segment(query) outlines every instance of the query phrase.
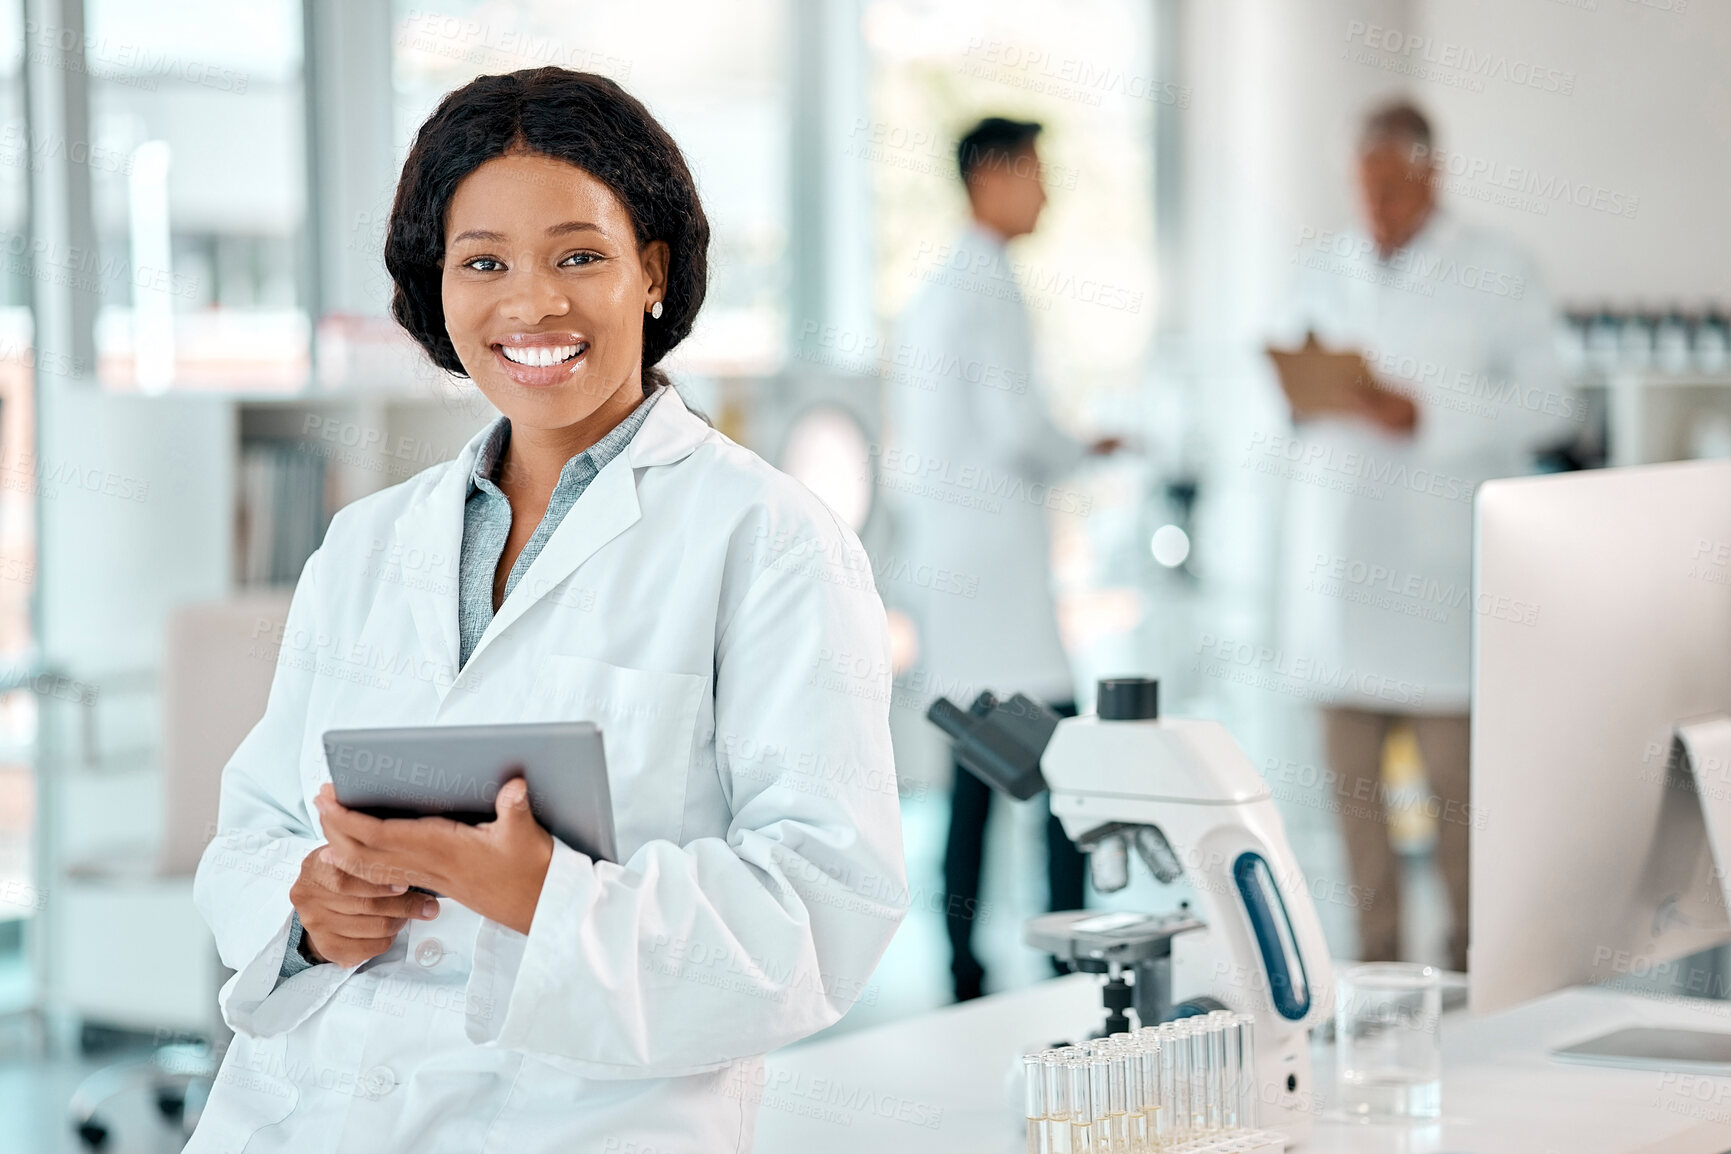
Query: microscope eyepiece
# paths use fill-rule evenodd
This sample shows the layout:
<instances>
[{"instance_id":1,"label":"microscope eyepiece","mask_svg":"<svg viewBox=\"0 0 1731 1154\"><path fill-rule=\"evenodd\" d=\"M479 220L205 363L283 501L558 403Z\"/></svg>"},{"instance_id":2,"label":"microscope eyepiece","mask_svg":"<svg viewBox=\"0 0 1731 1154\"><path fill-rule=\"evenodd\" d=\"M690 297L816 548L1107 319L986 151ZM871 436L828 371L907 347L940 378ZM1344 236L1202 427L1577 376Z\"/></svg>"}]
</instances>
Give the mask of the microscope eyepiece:
<instances>
[{"instance_id":1,"label":"microscope eyepiece","mask_svg":"<svg viewBox=\"0 0 1731 1154\"><path fill-rule=\"evenodd\" d=\"M1096 711L1099 720L1106 721L1154 720L1158 718L1158 679L1138 677L1101 678L1097 683Z\"/></svg>"},{"instance_id":2,"label":"microscope eyepiece","mask_svg":"<svg viewBox=\"0 0 1731 1154\"><path fill-rule=\"evenodd\" d=\"M989 693L982 693L970 709L965 711L944 697L937 698L929 708L926 716L952 739L955 761L988 784L1023 801L1047 788L1039 762L1060 718L1044 706L1018 693L1004 701Z\"/></svg>"}]
</instances>

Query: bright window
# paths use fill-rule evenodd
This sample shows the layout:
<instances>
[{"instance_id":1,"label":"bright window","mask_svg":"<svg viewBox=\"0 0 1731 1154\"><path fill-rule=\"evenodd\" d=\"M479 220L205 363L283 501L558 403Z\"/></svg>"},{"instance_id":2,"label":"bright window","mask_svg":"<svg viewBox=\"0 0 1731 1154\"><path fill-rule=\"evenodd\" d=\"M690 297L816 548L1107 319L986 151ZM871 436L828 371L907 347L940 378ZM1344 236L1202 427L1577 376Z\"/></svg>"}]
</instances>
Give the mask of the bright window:
<instances>
[{"instance_id":1,"label":"bright window","mask_svg":"<svg viewBox=\"0 0 1731 1154\"><path fill-rule=\"evenodd\" d=\"M29 602L35 575L33 368L34 364L28 255L28 189L30 153L24 110L22 6L0 4L0 240L5 241L0 263L0 664L22 664L33 644ZM35 728L36 700L29 691L0 695L0 1015L27 1003L31 993L22 947L24 920L34 915L41 892L31 877L31 840L35 806L34 778L24 748Z\"/></svg>"},{"instance_id":2,"label":"bright window","mask_svg":"<svg viewBox=\"0 0 1731 1154\"><path fill-rule=\"evenodd\" d=\"M955 140L984 115L1039 121L1045 128L1037 143L1047 171L1049 203L1037 231L1011 249L1035 334L1037 355L1059 410L1074 411L1096 390L1129 387L1140 380L1153 320L1152 129L1156 103L1187 101L1187 94L1151 73L1152 35L1147 0L1083 0L1059 5L1043 0L868 0L863 18L869 56L869 117L849 127L844 148L871 161L876 223L876 306L881 323L889 324L909 302L937 252L952 242L967 214L955 162Z\"/></svg>"},{"instance_id":3,"label":"bright window","mask_svg":"<svg viewBox=\"0 0 1731 1154\"><path fill-rule=\"evenodd\" d=\"M90 95L90 172L100 260L89 276L101 297L96 333L100 377L107 388L159 391L168 387L289 388L303 384L308 367L305 249L305 148L301 16L299 0L175 0L88 0L85 53Z\"/></svg>"}]
</instances>

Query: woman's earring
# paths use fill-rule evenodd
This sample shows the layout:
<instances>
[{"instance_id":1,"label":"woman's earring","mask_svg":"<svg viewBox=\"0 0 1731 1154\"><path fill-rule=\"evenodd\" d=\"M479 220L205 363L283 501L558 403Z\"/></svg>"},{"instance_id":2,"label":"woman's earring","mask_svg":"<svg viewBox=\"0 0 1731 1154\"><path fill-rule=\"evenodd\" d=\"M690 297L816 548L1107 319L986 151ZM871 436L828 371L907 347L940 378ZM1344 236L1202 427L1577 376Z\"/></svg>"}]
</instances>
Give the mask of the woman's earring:
<instances>
[{"instance_id":1,"label":"woman's earring","mask_svg":"<svg viewBox=\"0 0 1731 1154\"><path fill-rule=\"evenodd\" d=\"M661 301L655 301L650 308L650 314L653 319L660 319L663 311L663 306Z\"/></svg>"}]
</instances>

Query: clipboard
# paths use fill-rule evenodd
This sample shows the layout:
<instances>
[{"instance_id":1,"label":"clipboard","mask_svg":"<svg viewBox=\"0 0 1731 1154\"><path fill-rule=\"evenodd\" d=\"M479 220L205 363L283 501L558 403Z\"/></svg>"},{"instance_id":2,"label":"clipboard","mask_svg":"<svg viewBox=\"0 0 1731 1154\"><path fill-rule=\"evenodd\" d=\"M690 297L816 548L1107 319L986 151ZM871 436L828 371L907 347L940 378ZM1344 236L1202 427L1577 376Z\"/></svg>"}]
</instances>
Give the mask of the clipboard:
<instances>
[{"instance_id":1,"label":"clipboard","mask_svg":"<svg viewBox=\"0 0 1731 1154\"><path fill-rule=\"evenodd\" d=\"M1311 332L1303 345L1295 349L1279 349L1269 345L1264 351L1274 363L1280 386L1296 416L1307 416L1329 413L1363 413L1366 391L1379 389L1361 353L1328 351Z\"/></svg>"},{"instance_id":2,"label":"clipboard","mask_svg":"<svg viewBox=\"0 0 1731 1154\"><path fill-rule=\"evenodd\" d=\"M1386 431L1400 435L1411 435L1418 421L1418 408L1409 396L1379 384L1361 353L1330 351L1321 345L1312 331L1300 348L1288 350L1268 347L1264 350L1274 363L1281 386L1296 420L1338 413L1365 418Z\"/></svg>"}]
</instances>

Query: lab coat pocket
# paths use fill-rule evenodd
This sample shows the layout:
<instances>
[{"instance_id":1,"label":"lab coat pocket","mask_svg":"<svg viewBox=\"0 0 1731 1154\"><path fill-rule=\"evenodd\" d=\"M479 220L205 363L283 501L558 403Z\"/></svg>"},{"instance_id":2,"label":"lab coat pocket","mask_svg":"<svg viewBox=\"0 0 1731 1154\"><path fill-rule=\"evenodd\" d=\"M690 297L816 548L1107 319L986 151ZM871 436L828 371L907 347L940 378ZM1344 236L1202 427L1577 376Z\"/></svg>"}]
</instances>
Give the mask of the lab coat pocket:
<instances>
[{"instance_id":1,"label":"lab coat pocket","mask_svg":"<svg viewBox=\"0 0 1731 1154\"><path fill-rule=\"evenodd\" d=\"M704 675L644 670L619 666L576 655L554 655L544 658L534 691L537 716L595 722L602 731L619 853L623 862L650 839L681 841L684 808L696 727L709 679Z\"/></svg>"},{"instance_id":2,"label":"lab coat pocket","mask_svg":"<svg viewBox=\"0 0 1731 1154\"><path fill-rule=\"evenodd\" d=\"M182 1154L201 1154L208 1151L224 1154L240 1154L260 1129L284 1121L298 1104L299 1090L286 1061L286 1036L259 1041L236 1036L219 1071L193 1137Z\"/></svg>"}]
</instances>

